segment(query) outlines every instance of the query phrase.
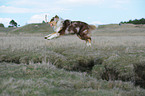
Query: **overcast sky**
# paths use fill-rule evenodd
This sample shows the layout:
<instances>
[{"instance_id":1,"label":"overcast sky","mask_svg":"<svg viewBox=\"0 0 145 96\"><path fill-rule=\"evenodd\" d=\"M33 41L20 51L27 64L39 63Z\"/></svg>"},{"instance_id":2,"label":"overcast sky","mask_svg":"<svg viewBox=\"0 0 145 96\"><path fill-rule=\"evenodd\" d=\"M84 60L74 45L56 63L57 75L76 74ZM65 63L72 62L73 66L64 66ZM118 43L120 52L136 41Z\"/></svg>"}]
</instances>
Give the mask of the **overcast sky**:
<instances>
[{"instance_id":1,"label":"overcast sky","mask_svg":"<svg viewBox=\"0 0 145 96\"><path fill-rule=\"evenodd\" d=\"M76 20L82 21L86 22L90 24L103 24L118 23L122 21L127 21L131 19L134 20L134 19L138 19L145 18L145 0L0 0L0 23L2 23L6 26L8 26L10 21L10 20L14 19L20 26L31 23L37 23L42 22L45 18L46 13L48 16L48 20L50 20L52 16L56 15L56 14L65 19Z\"/></svg>"}]
</instances>

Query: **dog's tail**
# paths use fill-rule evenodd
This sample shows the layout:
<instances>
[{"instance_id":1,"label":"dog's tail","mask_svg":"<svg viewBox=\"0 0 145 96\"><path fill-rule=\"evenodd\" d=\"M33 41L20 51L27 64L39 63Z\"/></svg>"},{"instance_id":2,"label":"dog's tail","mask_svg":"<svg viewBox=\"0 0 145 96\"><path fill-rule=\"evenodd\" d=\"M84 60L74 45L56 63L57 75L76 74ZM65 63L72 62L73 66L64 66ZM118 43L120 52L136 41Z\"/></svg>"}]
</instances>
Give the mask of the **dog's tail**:
<instances>
[{"instance_id":1,"label":"dog's tail","mask_svg":"<svg viewBox=\"0 0 145 96\"><path fill-rule=\"evenodd\" d=\"M89 25L89 29L92 30L94 30L98 28L94 25Z\"/></svg>"}]
</instances>

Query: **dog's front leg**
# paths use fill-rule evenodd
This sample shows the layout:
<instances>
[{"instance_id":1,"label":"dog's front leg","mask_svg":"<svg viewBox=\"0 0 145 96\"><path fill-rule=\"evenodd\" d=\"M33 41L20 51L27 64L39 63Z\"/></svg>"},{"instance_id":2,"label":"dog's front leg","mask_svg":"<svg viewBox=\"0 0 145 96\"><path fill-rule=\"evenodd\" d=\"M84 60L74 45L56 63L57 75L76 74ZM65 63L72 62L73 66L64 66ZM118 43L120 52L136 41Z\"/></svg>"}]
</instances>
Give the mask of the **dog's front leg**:
<instances>
[{"instance_id":1,"label":"dog's front leg","mask_svg":"<svg viewBox=\"0 0 145 96\"><path fill-rule=\"evenodd\" d=\"M44 37L46 39L52 35L53 34L50 34Z\"/></svg>"},{"instance_id":2,"label":"dog's front leg","mask_svg":"<svg viewBox=\"0 0 145 96\"><path fill-rule=\"evenodd\" d=\"M52 39L60 36L60 33L55 32L55 33L50 34L46 36L45 35L45 39L51 40Z\"/></svg>"}]
</instances>

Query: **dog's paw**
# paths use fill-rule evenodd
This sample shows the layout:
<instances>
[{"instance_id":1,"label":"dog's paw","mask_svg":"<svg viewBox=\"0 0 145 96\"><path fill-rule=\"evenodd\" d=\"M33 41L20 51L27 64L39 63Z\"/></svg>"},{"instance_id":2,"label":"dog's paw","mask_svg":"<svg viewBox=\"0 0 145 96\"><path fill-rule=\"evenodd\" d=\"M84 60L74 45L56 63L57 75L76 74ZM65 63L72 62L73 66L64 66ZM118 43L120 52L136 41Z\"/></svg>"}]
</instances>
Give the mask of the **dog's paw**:
<instances>
[{"instance_id":1,"label":"dog's paw","mask_svg":"<svg viewBox=\"0 0 145 96\"><path fill-rule=\"evenodd\" d=\"M87 43L87 46L90 47L91 47L91 43Z\"/></svg>"},{"instance_id":2,"label":"dog's paw","mask_svg":"<svg viewBox=\"0 0 145 96\"><path fill-rule=\"evenodd\" d=\"M47 37L44 37L44 39L47 39Z\"/></svg>"}]
</instances>

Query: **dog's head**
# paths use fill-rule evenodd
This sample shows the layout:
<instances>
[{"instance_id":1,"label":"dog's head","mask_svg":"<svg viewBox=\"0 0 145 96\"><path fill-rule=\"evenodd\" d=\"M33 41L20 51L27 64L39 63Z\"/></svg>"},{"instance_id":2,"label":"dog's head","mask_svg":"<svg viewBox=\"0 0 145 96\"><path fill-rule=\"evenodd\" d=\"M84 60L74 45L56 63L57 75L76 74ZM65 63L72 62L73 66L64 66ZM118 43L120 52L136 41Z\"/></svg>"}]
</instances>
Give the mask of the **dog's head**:
<instances>
[{"instance_id":1,"label":"dog's head","mask_svg":"<svg viewBox=\"0 0 145 96\"><path fill-rule=\"evenodd\" d=\"M49 23L51 26L51 27L56 26L57 22L59 21L59 17L57 15L51 19Z\"/></svg>"}]
</instances>

